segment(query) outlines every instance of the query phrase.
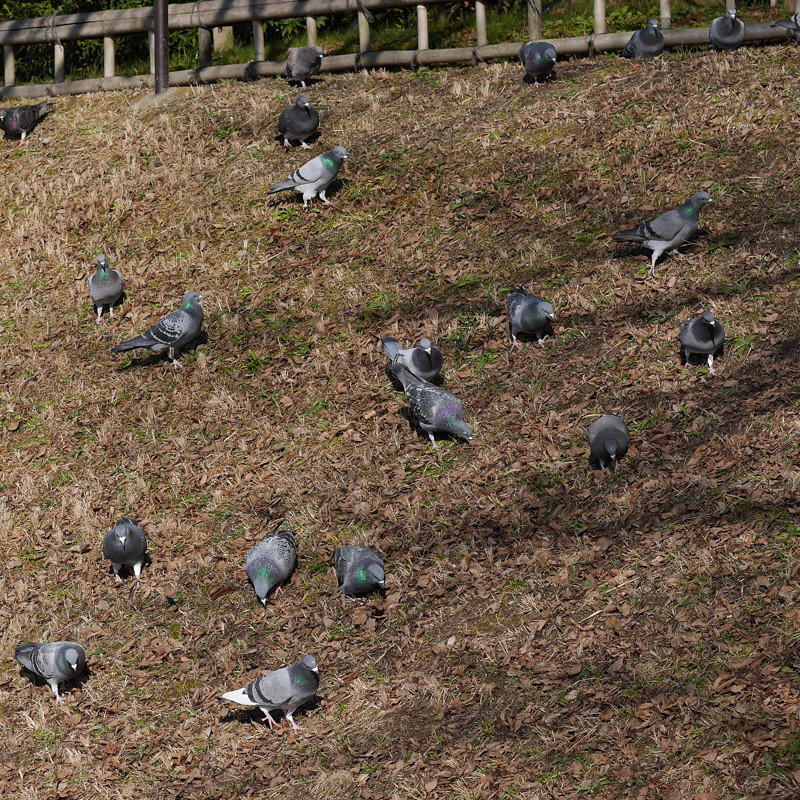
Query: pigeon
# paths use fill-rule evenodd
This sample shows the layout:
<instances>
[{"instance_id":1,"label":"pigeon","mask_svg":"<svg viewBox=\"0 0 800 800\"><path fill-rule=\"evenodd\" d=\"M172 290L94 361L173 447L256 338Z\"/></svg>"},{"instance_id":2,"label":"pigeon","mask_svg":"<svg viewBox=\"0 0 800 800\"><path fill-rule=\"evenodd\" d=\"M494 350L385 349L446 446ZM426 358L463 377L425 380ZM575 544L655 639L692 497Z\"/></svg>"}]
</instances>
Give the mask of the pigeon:
<instances>
[{"instance_id":1,"label":"pigeon","mask_svg":"<svg viewBox=\"0 0 800 800\"><path fill-rule=\"evenodd\" d=\"M788 19L774 22L771 27L781 27L786 28L788 32L794 34L796 45L800 45L800 11Z\"/></svg>"},{"instance_id":2,"label":"pigeon","mask_svg":"<svg viewBox=\"0 0 800 800\"><path fill-rule=\"evenodd\" d=\"M709 36L712 47L714 51L738 49L743 44L745 33L745 24L737 18L735 8L728 8L724 17L715 18L712 22L709 31Z\"/></svg>"},{"instance_id":3,"label":"pigeon","mask_svg":"<svg viewBox=\"0 0 800 800\"><path fill-rule=\"evenodd\" d=\"M320 46L289 47L288 57L283 75L286 79L300 81L302 88L306 88L306 80L319 73L324 53Z\"/></svg>"},{"instance_id":4,"label":"pigeon","mask_svg":"<svg viewBox=\"0 0 800 800\"><path fill-rule=\"evenodd\" d=\"M525 81L532 82L538 86L540 80L551 80L554 76L553 68L557 60L556 50L552 44L545 42L535 42L529 41L520 48L519 55L526 72Z\"/></svg>"},{"instance_id":5,"label":"pigeon","mask_svg":"<svg viewBox=\"0 0 800 800\"><path fill-rule=\"evenodd\" d=\"M339 590L344 596L359 597L365 597L375 591L385 593L385 580L384 563L380 556L371 550L361 546L347 545L337 550L334 555L334 565L339 586Z\"/></svg>"},{"instance_id":6,"label":"pigeon","mask_svg":"<svg viewBox=\"0 0 800 800\"><path fill-rule=\"evenodd\" d=\"M627 453L630 441L630 434L627 426L621 418L613 414L605 414L596 420L589 426L588 435L591 457L599 462L601 469L605 469L608 464L613 472L619 459Z\"/></svg>"},{"instance_id":7,"label":"pigeon","mask_svg":"<svg viewBox=\"0 0 800 800\"><path fill-rule=\"evenodd\" d=\"M160 320L146 332L111 349L111 353L119 353L138 348L149 348L156 352L167 351L175 369L180 369L181 365L177 358L182 348L196 338L200 330L203 319L203 310L200 303L203 299L195 290L185 294L180 308Z\"/></svg>"},{"instance_id":8,"label":"pigeon","mask_svg":"<svg viewBox=\"0 0 800 800\"><path fill-rule=\"evenodd\" d=\"M276 134L283 137L283 143L285 147L290 147L291 141L299 140L303 149L311 149L312 146L305 141L317 131L319 124L319 114L310 104L306 96L301 95L293 105L287 106L281 114L278 123Z\"/></svg>"},{"instance_id":9,"label":"pigeon","mask_svg":"<svg viewBox=\"0 0 800 800\"><path fill-rule=\"evenodd\" d=\"M137 582L140 578L142 566L145 560L147 547L146 537L135 519L128 517L124 517L118 521L105 537L103 543L103 556L110 560L115 576L116 583L122 583L120 572L123 565L132 566Z\"/></svg>"},{"instance_id":10,"label":"pigeon","mask_svg":"<svg viewBox=\"0 0 800 800\"><path fill-rule=\"evenodd\" d=\"M52 104L46 101L36 105L24 105L0 110L0 124L8 137L19 137L23 142L27 134L31 132L41 118L53 108Z\"/></svg>"},{"instance_id":11,"label":"pigeon","mask_svg":"<svg viewBox=\"0 0 800 800\"><path fill-rule=\"evenodd\" d=\"M463 421L463 407L461 401L450 392L418 378L400 364L392 363L388 368L388 372L399 380L408 399L410 406L422 429L427 432L432 444L436 448L434 433L446 433L469 442L473 437L472 428Z\"/></svg>"},{"instance_id":12,"label":"pigeon","mask_svg":"<svg viewBox=\"0 0 800 800\"><path fill-rule=\"evenodd\" d=\"M66 641L44 643L28 643L17 646L14 652L14 658L28 670L48 683L55 695L57 702L62 702L59 692L59 684L72 678L86 668L86 656L84 648L78 643Z\"/></svg>"},{"instance_id":13,"label":"pigeon","mask_svg":"<svg viewBox=\"0 0 800 800\"><path fill-rule=\"evenodd\" d=\"M280 727L274 721L270 712L274 710L283 711L287 720L295 731L305 729L294 722L293 715L296 710L313 699L319 684L319 673L316 661L312 656L305 656L298 664L276 670L240 689L228 692L222 695L222 700L249 706L260 706L271 729Z\"/></svg>"},{"instance_id":14,"label":"pigeon","mask_svg":"<svg viewBox=\"0 0 800 800\"><path fill-rule=\"evenodd\" d=\"M397 339L386 335L381 340L383 352L395 363L400 364L419 379L430 382L434 380L441 370L443 363L443 357L441 351L437 348L432 346L430 340L426 338L421 339L419 344L416 348L402 349Z\"/></svg>"},{"instance_id":15,"label":"pigeon","mask_svg":"<svg viewBox=\"0 0 800 800\"><path fill-rule=\"evenodd\" d=\"M658 19L649 19L644 30L636 31L631 37L622 52L622 56L627 58L644 59L652 58L661 54L664 49L664 37L658 29Z\"/></svg>"},{"instance_id":16,"label":"pigeon","mask_svg":"<svg viewBox=\"0 0 800 800\"><path fill-rule=\"evenodd\" d=\"M706 192L698 192L678 208L664 213L649 222L634 228L616 233L612 236L614 242L633 242L641 244L652 251L650 274L655 277L655 264L663 252L676 250L689 240L697 231L700 211L705 205L713 201Z\"/></svg>"},{"instance_id":17,"label":"pigeon","mask_svg":"<svg viewBox=\"0 0 800 800\"><path fill-rule=\"evenodd\" d=\"M687 366L692 366L689 359L692 354L707 356L709 374L715 375L716 373L713 367L714 357L723 353L725 337L723 325L716 319L711 311L705 311L700 317L690 320L686 320L680 324L680 332L681 354Z\"/></svg>"},{"instance_id":18,"label":"pigeon","mask_svg":"<svg viewBox=\"0 0 800 800\"><path fill-rule=\"evenodd\" d=\"M97 256L97 269L94 275L90 276L88 280L90 296L97 310L96 324L100 324L104 306L108 306L110 318L113 318L113 306L120 299L123 289L123 280L120 271L110 269L107 258L103 253Z\"/></svg>"},{"instance_id":19,"label":"pigeon","mask_svg":"<svg viewBox=\"0 0 800 800\"><path fill-rule=\"evenodd\" d=\"M257 597L265 608L267 604L267 595L274 589L276 594L282 593L282 586L289 582L297 566L297 553L294 535L287 520L283 528L279 527L275 532L266 536L249 551L246 558L245 569Z\"/></svg>"},{"instance_id":20,"label":"pigeon","mask_svg":"<svg viewBox=\"0 0 800 800\"><path fill-rule=\"evenodd\" d=\"M332 150L316 157L297 170L285 180L271 186L268 190L269 194L289 190L293 190L301 194L303 198L303 207L307 208L308 202L317 195L325 204L329 204L326 195L326 190L337 176L343 161L347 159L347 153L344 147L338 146Z\"/></svg>"},{"instance_id":21,"label":"pigeon","mask_svg":"<svg viewBox=\"0 0 800 800\"><path fill-rule=\"evenodd\" d=\"M544 340L548 337L541 335L554 320L554 310L552 304L540 300L520 287L509 294L507 300L508 304L509 328L512 339L512 350L522 346L517 339L517 334L536 335L538 343L544 348Z\"/></svg>"}]
</instances>

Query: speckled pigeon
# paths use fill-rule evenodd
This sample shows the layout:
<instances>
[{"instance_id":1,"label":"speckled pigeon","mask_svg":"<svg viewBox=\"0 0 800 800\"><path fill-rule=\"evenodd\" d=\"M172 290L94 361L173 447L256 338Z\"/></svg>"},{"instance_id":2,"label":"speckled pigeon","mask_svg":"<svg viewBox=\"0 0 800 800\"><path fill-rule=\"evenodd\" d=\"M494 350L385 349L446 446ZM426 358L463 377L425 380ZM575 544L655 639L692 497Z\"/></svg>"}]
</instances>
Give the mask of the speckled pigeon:
<instances>
[{"instance_id":1,"label":"speckled pigeon","mask_svg":"<svg viewBox=\"0 0 800 800\"><path fill-rule=\"evenodd\" d=\"M167 351L175 369L180 369L181 365L177 358L182 348L189 344L198 336L203 320L203 310L200 304L203 299L195 290L185 294L180 308L159 321L143 334L125 342L111 349L111 353L119 353L138 348L148 348L156 352Z\"/></svg>"},{"instance_id":2,"label":"speckled pigeon","mask_svg":"<svg viewBox=\"0 0 800 800\"><path fill-rule=\"evenodd\" d=\"M622 52L622 56L627 58L644 59L656 57L662 53L665 45L663 36L658 29L658 19L649 19L645 29L637 31L632 35Z\"/></svg>"},{"instance_id":3,"label":"speckled pigeon","mask_svg":"<svg viewBox=\"0 0 800 800\"><path fill-rule=\"evenodd\" d=\"M304 656L300 663L274 671L240 689L228 692L222 695L222 700L249 706L259 706L264 714L271 729L280 727L273 719L270 711L281 710L294 730L305 730L302 726L297 725L293 718L294 712L303 705L313 700L319 684L319 673L316 661L312 656Z\"/></svg>"},{"instance_id":4,"label":"speckled pigeon","mask_svg":"<svg viewBox=\"0 0 800 800\"><path fill-rule=\"evenodd\" d=\"M304 209L312 198L318 196L326 204L330 204L326 197L326 190L337 176L343 161L348 157L345 148L338 146L331 151L316 157L297 170L285 180L271 186L268 190L269 194L287 190L294 190L302 195Z\"/></svg>"},{"instance_id":5,"label":"speckled pigeon","mask_svg":"<svg viewBox=\"0 0 800 800\"><path fill-rule=\"evenodd\" d=\"M288 79L301 82L302 88L306 88L306 80L319 73L324 54L322 49L318 46L290 47L283 76Z\"/></svg>"},{"instance_id":6,"label":"speckled pigeon","mask_svg":"<svg viewBox=\"0 0 800 800\"><path fill-rule=\"evenodd\" d=\"M709 31L709 37L713 50L736 50L744 43L745 25L741 20L737 18L736 8L728 8L724 17L715 18L712 22Z\"/></svg>"},{"instance_id":7,"label":"speckled pigeon","mask_svg":"<svg viewBox=\"0 0 800 800\"><path fill-rule=\"evenodd\" d=\"M334 555L334 565L339 586L339 590L344 596L355 597L364 597L376 591L385 593L385 578L384 563L381 557L366 547L354 545L346 545L337 550Z\"/></svg>"},{"instance_id":8,"label":"speckled pigeon","mask_svg":"<svg viewBox=\"0 0 800 800\"><path fill-rule=\"evenodd\" d=\"M517 339L517 334L535 335L540 345L544 348L544 341L547 337L542 334L550 327L555 318L553 307L550 303L540 300L520 287L511 291L507 299L509 322L509 328L512 340L511 350L522 346Z\"/></svg>"},{"instance_id":9,"label":"speckled pigeon","mask_svg":"<svg viewBox=\"0 0 800 800\"><path fill-rule=\"evenodd\" d=\"M605 469L608 465L613 472L619 460L627 453L630 441L630 434L627 426L621 418L613 414L605 414L597 419L589 426L588 435L591 457L599 463L601 468Z\"/></svg>"},{"instance_id":10,"label":"speckled pigeon","mask_svg":"<svg viewBox=\"0 0 800 800\"><path fill-rule=\"evenodd\" d=\"M432 444L436 448L434 433L448 434L469 442L473 437L472 428L463 421L463 406L460 400L451 392L419 379L400 364L391 364L388 368L389 373L399 380L408 399L411 409L423 430L427 432Z\"/></svg>"},{"instance_id":11,"label":"speckled pigeon","mask_svg":"<svg viewBox=\"0 0 800 800\"><path fill-rule=\"evenodd\" d=\"M103 542L103 556L110 560L115 576L116 583L122 583L120 572L123 565L132 567L136 580L140 579L142 566L146 558L147 544L145 535L135 519L128 517L124 517L118 521L114 527L106 535Z\"/></svg>"},{"instance_id":12,"label":"speckled pigeon","mask_svg":"<svg viewBox=\"0 0 800 800\"><path fill-rule=\"evenodd\" d=\"M716 319L711 311L706 311L698 318L683 321L680 325L680 332L681 356L687 366L691 366L690 355L700 355L706 357L710 375L716 375L713 365L715 356L723 354L725 337L723 325Z\"/></svg>"},{"instance_id":13,"label":"speckled pigeon","mask_svg":"<svg viewBox=\"0 0 800 800\"><path fill-rule=\"evenodd\" d=\"M526 72L525 80L538 86L539 81L551 80L554 76L553 69L557 60L556 50L552 44L545 42L535 42L529 41L520 48L519 55Z\"/></svg>"},{"instance_id":14,"label":"speckled pigeon","mask_svg":"<svg viewBox=\"0 0 800 800\"><path fill-rule=\"evenodd\" d=\"M655 277L655 266L658 259L664 252L676 250L688 241L698 230L700 210L713 200L706 192L698 192L678 208L664 213L651 221L634 228L615 233L612 238L614 242L637 242L652 251L650 274Z\"/></svg>"},{"instance_id":15,"label":"speckled pigeon","mask_svg":"<svg viewBox=\"0 0 800 800\"><path fill-rule=\"evenodd\" d=\"M120 299L123 289L123 281L121 273L117 270L110 269L108 261L104 253L97 256L97 268L95 273L88 278L89 292L97 311L96 323L100 325L103 309L106 305L109 310L109 316L113 318L113 306Z\"/></svg>"},{"instance_id":16,"label":"speckled pigeon","mask_svg":"<svg viewBox=\"0 0 800 800\"><path fill-rule=\"evenodd\" d=\"M282 586L289 582L297 566L297 553L294 534L286 520L281 526L250 549L246 558L245 569L259 601L266 607L268 594L274 589L276 594L282 593Z\"/></svg>"},{"instance_id":17,"label":"speckled pigeon","mask_svg":"<svg viewBox=\"0 0 800 800\"><path fill-rule=\"evenodd\" d=\"M10 137L19 137L23 142L28 133L32 131L40 119L54 107L46 101L36 105L26 105L3 109L0 109L0 123L6 135Z\"/></svg>"},{"instance_id":18,"label":"speckled pigeon","mask_svg":"<svg viewBox=\"0 0 800 800\"><path fill-rule=\"evenodd\" d=\"M795 42L796 45L800 45L800 11L788 19L774 22L771 27L781 27L786 28L789 33L794 34Z\"/></svg>"},{"instance_id":19,"label":"speckled pigeon","mask_svg":"<svg viewBox=\"0 0 800 800\"><path fill-rule=\"evenodd\" d=\"M426 338L421 339L419 344L416 348L403 349L397 339L386 335L381 340L383 352L395 363L400 364L417 377L424 381L433 381L441 370L443 365L443 357L439 348L432 346L430 340Z\"/></svg>"},{"instance_id":20,"label":"speckled pigeon","mask_svg":"<svg viewBox=\"0 0 800 800\"><path fill-rule=\"evenodd\" d=\"M286 107L280 116L276 133L283 137L283 143L285 147L290 147L292 141L300 141L302 149L311 149L312 146L305 141L317 131L319 124L319 114L310 104L306 96L301 95L294 104Z\"/></svg>"},{"instance_id":21,"label":"speckled pigeon","mask_svg":"<svg viewBox=\"0 0 800 800\"><path fill-rule=\"evenodd\" d=\"M28 643L17 646L14 653L14 658L28 670L48 683L55 695L57 702L62 702L59 693L59 684L72 678L84 670L86 666L86 656L84 648L78 643L66 641L43 643Z\"/></svg>"}]
</instances>

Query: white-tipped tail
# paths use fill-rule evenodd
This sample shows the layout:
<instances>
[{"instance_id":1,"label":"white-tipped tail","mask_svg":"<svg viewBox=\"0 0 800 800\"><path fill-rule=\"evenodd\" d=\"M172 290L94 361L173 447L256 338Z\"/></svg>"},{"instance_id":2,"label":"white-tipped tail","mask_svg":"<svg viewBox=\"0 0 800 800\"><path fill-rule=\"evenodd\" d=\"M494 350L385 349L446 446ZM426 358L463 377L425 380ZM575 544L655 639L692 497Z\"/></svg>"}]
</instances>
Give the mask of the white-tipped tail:
<instances>
[{"instance_id":1,"label":"white-tipped tail","mask_svg":"<svg viewBox=\"0 0 800 800\"><path fill-rule=\"evenodd\" d=\"M238 703L239 704L252 706L257 705L248 696L245 688L244 688L228 692L222 695L221 699L226 701Z\"/></svg>"}]
</instances>

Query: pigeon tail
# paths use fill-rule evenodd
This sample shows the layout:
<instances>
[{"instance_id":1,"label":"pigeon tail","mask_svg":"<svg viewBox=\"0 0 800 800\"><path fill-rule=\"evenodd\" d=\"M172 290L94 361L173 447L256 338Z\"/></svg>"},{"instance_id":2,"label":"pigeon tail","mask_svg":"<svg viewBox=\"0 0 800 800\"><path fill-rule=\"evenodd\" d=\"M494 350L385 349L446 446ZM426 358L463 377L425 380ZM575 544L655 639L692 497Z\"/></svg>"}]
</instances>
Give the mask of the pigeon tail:
<instances>
[{"instance_id":1,"label":"pigeon tail","mask_svg":"<svg viewBox=\"0 0 800 800\"><path fill-rule=\"evenodd\" d=\"M402 348L398 340L393 337L386 336L381 338L382 349L385 354L393 361L402 353Z\"/></svg>"},{"instance_id":2,"label":"pigeon tail","mask_svg":"<svg viewBox=\"0 0 800 800\"><path fill-rule=\"evenodd\" d=\"M221 701L233 702L244 705L253 706L257 704L248 696L246 688L247 687L231 691L226 693L221 696Z\"/></svg>"},{"instance_id":3,"label":"pigeon tail","mask_svg":"<svg viewBox=\"0 0 800 800\"><path fill-rule=\"evenodd\" d=\"M38 643L26 643L16 647L14 653L14 659L18 661L27 669L32 672L36 672L31 657L36 650L41 645Z\"/></svg>"}]
</instances>

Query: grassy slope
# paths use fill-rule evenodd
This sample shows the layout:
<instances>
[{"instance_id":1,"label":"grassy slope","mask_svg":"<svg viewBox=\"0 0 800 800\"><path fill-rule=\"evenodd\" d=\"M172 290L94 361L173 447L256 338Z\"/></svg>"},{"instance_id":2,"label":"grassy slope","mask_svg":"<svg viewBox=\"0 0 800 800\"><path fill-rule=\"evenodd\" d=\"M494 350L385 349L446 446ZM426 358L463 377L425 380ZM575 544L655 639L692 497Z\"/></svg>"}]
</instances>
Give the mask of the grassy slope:
<instances>
[{"instance_id":1,"label":"grassy slope","mask_svg":"<svg viewBox=\"0 0 800 800\"><path fill-rule=\"evenodd\" d=\"M0 773L3 798L415 797L727 797L787 796L799 786L797 595L798 255L797 57L792 47L670 55L648 65L608 58L568 62L547 88L522 87L519 66L327 77L308 92L324 113L322 145L346 144L351 156L331 208L303 209L288 195L267 199L264 188L305 161L305 152L284 153L270 138L277 112L294 93L278 82L224 85L184 97L164 112L134 113L131 93L62 99L25 146L0 147L2 233L2 564L0 742L17 771ZM447 386L459 394L478 436L471 445L447 442L435 453L401 416L406 405L385 379L377 337L392 332L406 342L428 333L447 354ZM300 737L278 736L217 704L216 696L307 653L315 654L323 671L319 707L298 718L310 729ZM611 232L682 200L702 186L713 195L692 260L669 259L647 280L647 258L612 247ZM109 355L108 347L148 327L191 287L205 294L207 342L184 359L184 372ZM10 655L20 640L74 638L87 645L93 676L61 706L20 677ZM298 532L301 566L289 591L263 611L242 579L244 555L271 521L287 514ZM363 606L339 600L329 565L334 548L345 541L376 545L387 556L390 596ZM125 512L137 516L150 538L153 562L140 589L115 589L100 555L101 536ZM558 316L555 341L510 355L503 302L508 288L524 282L553 302ZM678 367L677 325L706 307L724 320L730 343L715 378ZM615 477L586 470L585 427L601 409L624 415L635 429L630 457ZM119 320L94 326L85 282L100 249L125 273L128 297Z\"/></svg>"}]
</instances>

